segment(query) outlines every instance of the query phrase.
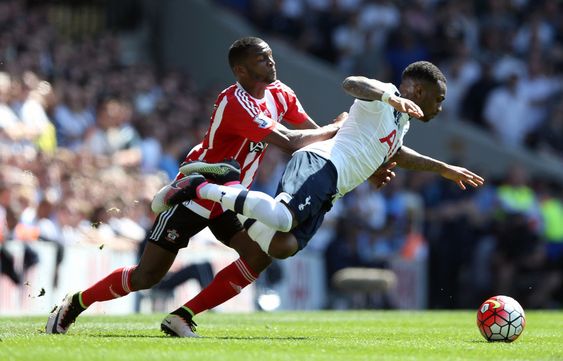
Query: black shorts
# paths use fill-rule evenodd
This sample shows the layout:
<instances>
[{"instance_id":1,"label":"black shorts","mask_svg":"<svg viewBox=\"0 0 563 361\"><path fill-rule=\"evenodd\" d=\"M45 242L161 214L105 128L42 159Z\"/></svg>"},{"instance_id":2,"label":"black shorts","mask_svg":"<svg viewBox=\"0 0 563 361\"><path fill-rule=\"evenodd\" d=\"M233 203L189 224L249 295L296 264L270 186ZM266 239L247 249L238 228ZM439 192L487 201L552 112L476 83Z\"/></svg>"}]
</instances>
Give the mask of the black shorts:
<instances>
[{"instance_id":1,"label":"black shorts","mask_svg":"<svg viewBox=\"0 0 563 361\"><path fill-rule=\"evenodd\" d=\"M193 236L208 226L211 231L218 240L228 246L231 239L236 233L244 229L234 212L228 211L213 219L208 219L201 216L180 204L173 207L166 211L159 214L153 225L149 234L148 241L172 252L177 253L179 249L186 247Z\"/></svg>"},{"instance_id":2,"label":"black shorts","mask_svg":"<svg viewBox=\"0 0 563 361\"><path fill-rule=\"evenodd\" d=\"M301 151L294 154L288 163L279 184L277 194L285 192L293 196L288 205L299 224L290 231L296 238L299 244L299 250L303 249L316 232L322 223L325 215L332 208L332 201L337 192L337 172L335 166L329 161L317 154L311 152Z\"/></svg>"}]
</instances>

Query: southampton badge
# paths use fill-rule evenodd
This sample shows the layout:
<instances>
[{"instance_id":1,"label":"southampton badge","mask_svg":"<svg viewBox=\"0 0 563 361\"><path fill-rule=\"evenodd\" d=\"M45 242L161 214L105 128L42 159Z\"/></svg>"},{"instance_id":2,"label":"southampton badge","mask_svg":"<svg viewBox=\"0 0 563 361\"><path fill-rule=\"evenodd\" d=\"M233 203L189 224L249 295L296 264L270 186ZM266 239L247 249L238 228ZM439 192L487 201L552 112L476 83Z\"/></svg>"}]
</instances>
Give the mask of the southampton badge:
<instances>
[{"instance_id":1,"label":"southampton badge","mask_svg":"<svg viewBox=\"0 0 563 361\"><path fill-rule=\"evenodd\" d=\"M269 127L273 121L263 113L261 112L252 120L256 123L257 123L259 128L265 129Z\"/></svg>"},{"instance_id":2,"label":"southampton badge","mask_svg":"<svg viewBox=\"0 0 563 361\"><path fill-rule=\"evenodd\" d=\"M169 229L171 230L167 230L166 240L170 241L171 242L175 242L179 236L179 233L174 229Z\"/></svg>"}]
</instances>

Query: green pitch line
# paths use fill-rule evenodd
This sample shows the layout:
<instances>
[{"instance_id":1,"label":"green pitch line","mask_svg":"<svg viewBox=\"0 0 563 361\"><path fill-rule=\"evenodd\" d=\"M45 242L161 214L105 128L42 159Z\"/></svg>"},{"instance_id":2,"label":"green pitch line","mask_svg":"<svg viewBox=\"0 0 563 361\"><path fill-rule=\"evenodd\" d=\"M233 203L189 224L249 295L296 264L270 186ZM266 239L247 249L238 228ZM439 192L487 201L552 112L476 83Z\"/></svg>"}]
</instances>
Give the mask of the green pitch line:
<instances>
[{"instance_id":1,"label":"green pitch line","mask_svg":"<svg viewBox=\"0 0 563 361\"><path fill-rule=\"evenodd\" d=\"M70 360L77 361L150 360L171 361L178 360L233 361L308 360L352 361L359 360L512 360L563 360L563 312L527 312L527 324L523 335L513 343L488 343L481 337L475 323L475 312L410 312L387 311L337 312L296 312L233 314L208 313L196 317L200 339L182 339L166 337L158 330L163 315L101 316L82 316L66 335L45 335L43 330L47 317L0 317L0 361L57 361Z\"/></svg>"}]
</instances>

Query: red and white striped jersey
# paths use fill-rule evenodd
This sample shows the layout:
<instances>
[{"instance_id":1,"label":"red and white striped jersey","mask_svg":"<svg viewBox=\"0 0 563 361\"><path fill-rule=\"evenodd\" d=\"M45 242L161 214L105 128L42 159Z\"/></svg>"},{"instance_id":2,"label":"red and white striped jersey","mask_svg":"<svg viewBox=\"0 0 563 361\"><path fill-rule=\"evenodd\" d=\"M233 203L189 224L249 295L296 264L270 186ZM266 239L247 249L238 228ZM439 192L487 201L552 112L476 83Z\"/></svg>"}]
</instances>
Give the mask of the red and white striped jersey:
<instances>
[{"instance_id":1,"label":"red and white striped jersey","mask_svg":"<svg viewBox=\"0 0 563 361\"><path fill-rule=\"evenodd\" d=\"M184 160L204 160L208 162L218 162L228 158L235 158L241 166L241 184L247 188L251 186L267 146L262 140L273 131L277 123L283 120L295 124L301 123L309 119L292 89L278 80L268 86L265 91L265 96L261 99L254 98L238 83L231 86L221 92L216 100L210 121L210 125L201 143L192 148ZM215 217L222 212L221 207L213 202L199 200L195 202L189 202L188 208L205 217ZM176 179L183 176L179 173Z\"/></svg>"}]
</instances>

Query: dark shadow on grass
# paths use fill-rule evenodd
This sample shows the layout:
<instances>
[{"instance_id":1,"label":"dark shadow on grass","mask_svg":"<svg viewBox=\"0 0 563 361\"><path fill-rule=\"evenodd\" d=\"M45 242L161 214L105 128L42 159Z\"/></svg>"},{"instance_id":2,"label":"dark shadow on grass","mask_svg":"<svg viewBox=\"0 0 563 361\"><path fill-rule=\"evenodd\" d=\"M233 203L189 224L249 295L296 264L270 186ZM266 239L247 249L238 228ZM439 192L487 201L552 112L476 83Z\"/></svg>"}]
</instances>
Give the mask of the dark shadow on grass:
<instances>
[{"instance_id":1,"label":"dark shadow on grass","mask_svg":"<svg viewBox=\"0 0 563 361\"><path fill-rule=\"evenodd\" d=\"M97 338L149 338L160 339L169 336L161 335L145 335L139 334L127 335L105 334L88 334L82 333L76 336L96 337Z\"/></svg>"},{"instance_id":2,"label":"dark shadow on grass","mask_svg":"<svg viewBox=\"0 0 563 361\"><path fill-rule=\"evenodd\" d=\"M250 341L254 340L261 341L265 340L276 341L276 340L283 341L297 341L310 340L310 337L271 337L261 336L257 337L249 336L244 337L240 336L227 336L209 337L203 336L198 339L206 339L229 340L245 340ZM172 337L165 335L145 335L139 334L127 335L105 334L85 334L83 333L78 336L94 337L101 338L148 338L163 339L161 338L181 339L177 337Z\"/></svg>"},{"instance_id":3,"label":"dark shadow on grass","mask_svg":"<svg viewBox=\"0 0 563 361\"><path fill-rule=\"evenodd\" d=\"M258 340L262 341L263 340L270 340L275 341L273 340L293 341L297 341L310 340L310 338L308 337L268 337L264 336L256 337L249 336L245 337L237 336L227 336L209 337L205 337L205 336L201 338L227 340Z\"/></svg>"}]
</instances>

